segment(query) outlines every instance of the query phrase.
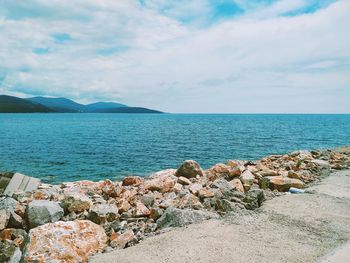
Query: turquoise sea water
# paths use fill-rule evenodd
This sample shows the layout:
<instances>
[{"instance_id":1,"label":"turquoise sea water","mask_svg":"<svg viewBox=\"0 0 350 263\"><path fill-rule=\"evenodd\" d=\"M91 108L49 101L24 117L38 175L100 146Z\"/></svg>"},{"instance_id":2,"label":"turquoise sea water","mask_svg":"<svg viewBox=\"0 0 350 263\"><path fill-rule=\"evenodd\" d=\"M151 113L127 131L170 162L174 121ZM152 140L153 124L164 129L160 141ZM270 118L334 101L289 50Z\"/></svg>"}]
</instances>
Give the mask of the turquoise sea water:
<instances>
[{"instance_id":1,"label":"turquoise sea water","mask_svg":"<svg viewBox=\"0 0 350 263\"><path fill-rule=\"evenodd\" d=\"M224 162L229 159L258 159L269 154L279 154L298 149L314 149L350 145L350 115L239 115L191 114L185 115L175 114L13 114L0 114L0 171L16 171L40 178L47 182L56 183L67 181L88 179L97 180L108 178L119 179L126 175L147 175L155 171L168 168L176 168L184 159L195 159L206 169L217 162Z\"/></svg>"}]
</instances>

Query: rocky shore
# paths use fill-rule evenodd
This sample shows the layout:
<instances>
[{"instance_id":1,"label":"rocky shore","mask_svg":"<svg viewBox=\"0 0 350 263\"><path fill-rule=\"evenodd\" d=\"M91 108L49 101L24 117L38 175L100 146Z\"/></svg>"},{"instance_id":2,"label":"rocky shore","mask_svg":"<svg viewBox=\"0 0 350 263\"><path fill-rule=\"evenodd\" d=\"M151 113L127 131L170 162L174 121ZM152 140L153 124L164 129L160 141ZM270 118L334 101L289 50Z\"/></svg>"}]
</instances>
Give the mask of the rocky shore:
<instances>
[{"instance_id":1,"label":"rocky shore","mask_svg":"<svg viewBox=\"0 0 350 263\"><path fill-rule=\"evenodd\" d=\"M114 182L107 180L99 182L85 181L72 182L59 185L39 184L38 188L31 191L11 193L0 197L0 262L82 262L86 262L94 254L115 249L122 249L136 244L147 237L160 233L170 227L177 227L213 218L219 218L228 214L234 214L244 210L253 210L261 206L264 200L290 192L297 192L327 175L333 170L350 169L350 148L342 148L334 150L297 151L284 155L276 155L268 156L258 161L247 161L231 160L224 164L217 164L207 170L203 170L197 162L191 160L186 161L177 169L170 169L158 172L147 178L132 176L127 177L121 182Z\"/></svg>"}]
</instances>

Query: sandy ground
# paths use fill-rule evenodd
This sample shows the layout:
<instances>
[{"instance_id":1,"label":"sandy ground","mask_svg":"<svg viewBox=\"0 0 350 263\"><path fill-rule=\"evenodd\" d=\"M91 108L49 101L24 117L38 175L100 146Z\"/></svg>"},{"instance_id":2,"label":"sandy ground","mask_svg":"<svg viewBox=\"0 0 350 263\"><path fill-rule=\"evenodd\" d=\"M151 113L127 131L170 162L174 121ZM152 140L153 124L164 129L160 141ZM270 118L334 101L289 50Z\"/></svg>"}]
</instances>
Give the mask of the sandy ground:
<instances>
[{"instance_id":1,"label":"sandy ground","mask_svg":"<svg viewBox=\"0 0 350 263\"><path fill-rule=\"evenodd\" d=\"M325 178L322 182L310 188L311 194L291 195L285 195L266 202L258 211L252 212L248 211L242 215L230 216L222 220L212 220L180 229L176 229L154 237L149 238L137 245L123 250L116 250L112 252L94 256L90 261L96 263L118 262L133 263L163 262L170 263L201 262L205 263L250 262L350 262L350 246L345 245L341 249L335 250L339 246L346 244L350 239L350 171L342 171Z\"/></svg>"}]
</instances>

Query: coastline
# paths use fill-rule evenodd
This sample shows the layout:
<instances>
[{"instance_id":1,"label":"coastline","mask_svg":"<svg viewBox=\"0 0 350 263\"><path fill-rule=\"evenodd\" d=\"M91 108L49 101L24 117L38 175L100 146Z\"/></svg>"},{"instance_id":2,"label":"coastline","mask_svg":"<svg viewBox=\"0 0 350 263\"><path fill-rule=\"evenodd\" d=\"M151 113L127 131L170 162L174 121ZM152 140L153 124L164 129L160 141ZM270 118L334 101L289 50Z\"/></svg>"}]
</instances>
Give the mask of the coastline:
<instances>
[{"instance_id":1,"label":"coastline","mask_svg":"<svg viewBox=\"0 0 350 263\"><path fill-rule=\"evenodd\" d=\"M235 216L231 214L220 220L211 220L192 225L185 228L179 228L148 239L134 247L93 256L90 261L94 263L102 263L113 262L117 259L121 262L129 263L134 262L166 262L170 263L191 262L215 262L220 263L231 262L325 262L338 263L347 262L350 251L349 246L344 245L350 238L350 231L347 227L350 223L350 170L336 172L312 186L308 188L313 193L300 195L284 195L267 201L257 210ZM337 187L337 191L333 191L333 187Z\"/></svg>"},{"instance_id":2,"label":"coastline","mask_svg":"<svg viewBox=\"0 0 350 263\"><path fill-rule=\"evenodd\" d=\"M317 182L329 175L331 171L350 169L350 151L347 146L341 149L313 151L297 151L283 155L271 155L255 162L249 161L230 160L225 164L217 164L205 171L194 161L186 161L177 169L170 169L158 172L147 178L132 176L126 177L121 183L108 180L98 182L84 181L65 183L60 185L40 184L37 189L26 192L11 193L11 197L0 197L0 238L3 252L0 256L6 257L17 263L22 258L26 262L44 262L55 260L59 262L85 262L94 254L133 246L141 241L165 232L176 227L180 227L210 219L221 221L226 218L243 218L247 215L253 215L268 206L269 202L278 202L284 198L308 198L309 194L287 195L286 191L303 192L302 188L307 188L307 192L318 186ZM282 211L286 205L283 201L278 209Z\"/></svg>"}]
</instances>

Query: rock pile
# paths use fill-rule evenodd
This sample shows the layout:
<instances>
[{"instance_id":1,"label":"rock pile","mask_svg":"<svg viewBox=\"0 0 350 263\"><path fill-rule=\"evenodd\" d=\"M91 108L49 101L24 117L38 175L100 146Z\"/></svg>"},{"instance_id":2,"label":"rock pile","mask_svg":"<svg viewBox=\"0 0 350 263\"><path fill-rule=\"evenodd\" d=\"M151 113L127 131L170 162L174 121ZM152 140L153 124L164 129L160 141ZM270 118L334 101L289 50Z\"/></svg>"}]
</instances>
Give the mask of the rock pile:
<instances>
[{"instance_id":1,"label":"rock pile","mask_svg":"<svg viewBox=\"0 0 350 263\"><path fill-rule=\"evenodd\" d=\"M350 151L327 151L298 151L283 155L272 155L257 161L245 161L233 160L215 165L209 169L203 170L198 163L192 160L185 161L178 170L170 169L158 172L147 178L128 176L121 182L114 182L107 180L99 182L83 181L64 183L57 185L41 184L37 190L26 192L15 192L12 197L0 196L0 262L18 262L22 259L26 262L86 262L93 253L101 252L109 247L119 249L134 245L147 236L153 235L167 227L177 227L207 219L219 217L227 213L234 213L242 209L257 209L265 199L281 194L291 188L303 188L308 184L329 173L331 169L345 169L350 167Z\"/></svg>"}]
</instances>

